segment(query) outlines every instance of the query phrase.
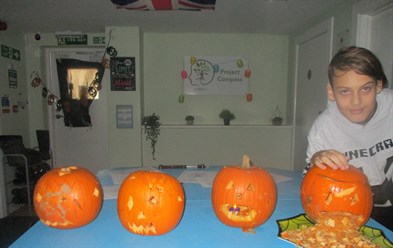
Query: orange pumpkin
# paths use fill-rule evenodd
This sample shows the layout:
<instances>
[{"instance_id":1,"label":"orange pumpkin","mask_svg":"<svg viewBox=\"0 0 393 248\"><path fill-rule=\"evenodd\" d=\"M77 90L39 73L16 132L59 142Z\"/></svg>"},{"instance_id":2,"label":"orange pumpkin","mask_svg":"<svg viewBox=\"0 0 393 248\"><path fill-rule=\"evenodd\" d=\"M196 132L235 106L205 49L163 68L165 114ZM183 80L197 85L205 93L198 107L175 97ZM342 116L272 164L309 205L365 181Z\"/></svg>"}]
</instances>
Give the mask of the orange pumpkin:
<instances>
[{"instance_id":1,"label":"orange pumpkin","mask_svg":"<svg viewBox=\"0 0 393 248\"><path fill-rule=\"evenodd\" d=\"M301 202L304 210L309 217L315 221L317 218L319 212L338 211L348 212L359 216L359 225L365 224L370 217L373 205L373 195L366 175L361 171L351 165L348 170L335 170L330 168L322 169L314 165L306 174L302 182L300 192Z\"/></svg>"},{"instance_id":2,"label":"orange pumpkin","mask_svg":"<svg viewBox=\"0 0 393 248\"><path fill-rule=\"evenodd\" d=\"M218 219L224 224L229 226L242 228L243 232L253 232L253 228L257 227L267 221L273 212L275 208L277 200L277 194L276 185L271 175L265 170L256 166L250 166L250 161L248 157L244 155L242 167L236 165L223 167L217 174L213 182L211 198L214 211Z\"/></svg>"},{"instance_id":3,"label":"orange pumpkin","mask_svg":"<svg viewBox=\"0 0 393 248\"><path fill-rule=\"evenodd\" d=\"M33 197L35 212L42 222L48 226L60 229L68 229L80 227L89 223L95 219L101 210L103 199L103 193L101 185L96 177L89 171L81 167L73 166L68 167L58 168L53 169L42 176L36 184Z\"/></svg>"},{"instance_id":4,"label":"orange pumpkin","mask_svg":"<svg viewBox=\"0 0 393 248\"><path fill-rule=\"evenodd\" d=\"M125 229L135 234L153 236L168 233L176 227L180 221L184 212L185 200L184 192L181 184L177 179L167 174L159 172L147 171L142 170L131 173L122 183L119 190L117 204L118 216Z\"/></svg>"}]
</instances>

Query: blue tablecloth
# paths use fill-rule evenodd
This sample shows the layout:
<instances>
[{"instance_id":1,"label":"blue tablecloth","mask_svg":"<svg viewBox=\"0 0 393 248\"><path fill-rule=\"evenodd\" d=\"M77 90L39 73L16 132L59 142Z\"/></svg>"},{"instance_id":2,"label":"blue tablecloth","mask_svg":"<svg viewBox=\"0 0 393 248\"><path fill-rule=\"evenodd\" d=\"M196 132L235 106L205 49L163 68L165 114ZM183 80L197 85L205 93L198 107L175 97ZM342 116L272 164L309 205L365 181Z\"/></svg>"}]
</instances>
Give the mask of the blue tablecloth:
<instances>
[{"instance_id":1,"label":"blue tablecloth","mask_svg":"<svg viewBox=\"0 0 393 248\"><path fill-rule=\"evenodd\" d=\"M196 183L183 183L186 196L186 203L184 215L178 226L170 232L161 236L142 236L131 233L125 230L118 219L116 201L115 199L104 200L101 212L93 222L83 227L69 230L60 230L49 227L40 222L37 223L15 242L11 247L266 247L274 248L295 246L277 237L278 231L276 220L283 219L297 215L303 212L299 198L299 189L301 181L301 173L274 169L267 169L273 174L283 176L287 179L277 183L278 193L278 201L274 212L267 222L255 229L256 234L244 233L240 229L226 226L217 219L212 208L210 199L211 187L204 187ZM130 172L136 169L126 168L102 170L97 175L104 188L113 185L112 173L120 171ZM393 241L393 233L371 219L366 225L381 229L389 239ZM173 169L164 171L178 178L185 170ZM205 171L216 171L221 167L209 166Z\"/></svg>"}]
</instances>

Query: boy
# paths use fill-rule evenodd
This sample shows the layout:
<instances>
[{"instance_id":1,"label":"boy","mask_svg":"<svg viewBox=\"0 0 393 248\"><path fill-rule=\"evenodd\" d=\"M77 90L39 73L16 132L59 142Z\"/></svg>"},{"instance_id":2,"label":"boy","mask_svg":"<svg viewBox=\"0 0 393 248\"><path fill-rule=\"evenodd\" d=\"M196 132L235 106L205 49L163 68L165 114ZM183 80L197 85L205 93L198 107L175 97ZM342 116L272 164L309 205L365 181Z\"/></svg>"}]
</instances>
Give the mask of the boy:
<instances>
[{"instance_id":1,"label":"boy","mask_svg":"<svg viewBox=\"0 0 393 248\"><path fill-rule=\"evenodd\" d=\"M329 102L326 110L317 117L308 135L307 164L305 174L309 167L314 165L323 168L330 167L334 169L347 169L349 164L359 168L366 174L374 194L374 207L371 217L393 231L393 184L392 180L393 168L393 91L386 88L387 80L380 62L372 52L363 48L350 46L342 49L333 57L328 69L329 83L327 87L327 93Z\"/></svg>"}]
</instances>

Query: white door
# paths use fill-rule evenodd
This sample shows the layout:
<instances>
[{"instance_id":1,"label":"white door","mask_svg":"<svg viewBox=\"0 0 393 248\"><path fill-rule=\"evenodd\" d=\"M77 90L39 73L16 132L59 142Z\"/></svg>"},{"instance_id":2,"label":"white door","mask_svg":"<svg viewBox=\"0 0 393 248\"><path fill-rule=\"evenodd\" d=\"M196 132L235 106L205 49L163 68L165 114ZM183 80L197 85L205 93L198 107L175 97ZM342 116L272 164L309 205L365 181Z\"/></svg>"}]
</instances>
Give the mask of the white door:
<instances>
[{"instance_id":1,"label":"white door","mask_svg":"<svg viewBox=\"0 0 393 248\"><path fill-rule=\"evenodd\" d=\"M323 23L313 28L301 35L295 38L295 86L294 109L292 151L292 170L302 170L305 165L306 152L308 143L307 138L308 132L313 122L320 112L326 108L327 100L326 88L328 81L327 72L327 68L331 58L332 48L332 39L333 19L329 19Z\"/></svg>"},{"instance_id":2,"label":"white door","mask_svg":"<svg viewBox=\"0 0 393 248\"><path fill-rule=\"evenodd\" d=\"M387 78L390 83L390 88L393 88L393 27L393 1L385 0L377 0L373 1L362 1L355 5L354 15L356 18L357 29L356 38L356 45L370 49L378 57L382 64Z\"/></svg>"},{"instance_id":3,"label":"white door","mask_svg":"<svg viewBox=\"0 0 393 248\"><path fill-rule=\"evenodd\" d=\"M56 103L48 107L48 125L50 133L50 142L53 155L54 167L59 167L69 165L79 165L88 169L94 173L108 167L108 133L107 104L106 87L102 87L97 98L93 101L89 108L92 126L88 127L68 127L64 125L62 113L56 110ZM104 52L104 48L48 48L45 50L46 62L47 88L55 95L60 97L58 76L56 63L56 59L63 58L75 59L92 62L100 62Z\"/></svg>"}]
</instances>

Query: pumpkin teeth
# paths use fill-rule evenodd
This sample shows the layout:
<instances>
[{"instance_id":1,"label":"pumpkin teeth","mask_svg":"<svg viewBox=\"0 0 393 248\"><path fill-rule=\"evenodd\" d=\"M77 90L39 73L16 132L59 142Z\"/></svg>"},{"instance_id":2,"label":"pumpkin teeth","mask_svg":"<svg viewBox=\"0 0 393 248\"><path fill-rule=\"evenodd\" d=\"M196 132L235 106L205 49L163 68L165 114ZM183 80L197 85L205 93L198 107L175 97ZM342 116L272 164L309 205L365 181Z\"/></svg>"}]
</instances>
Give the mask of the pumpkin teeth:
<instances>
[{"instance_id":1,"label":"pumpkin teeth","mask_svg":"<svg viewBox=\"0 0 393 248\"><path fill-rule=\"evenodd\" d=\"M155 234L157 233L155 227L151 222L151 224L146 226L140 225L138 226L134 223L130 224L129 222L128 224L129 228L133 231L132 232L139 234L149 234L151 232Z\"/></svg>"},{"instance_id":2,"label":"pumpkin teeth","mask_svg":"<svg viewBox=\"0 0 393 248\"><path fill-rule=\"evenodd\" d=\"M234 204L225 204L221 206L221 209L225 214L228 218L234 221L239 221L250 222L255 218L257 214L255 210L247 206L240 205Z\"/></svg>"}]
</instances>

